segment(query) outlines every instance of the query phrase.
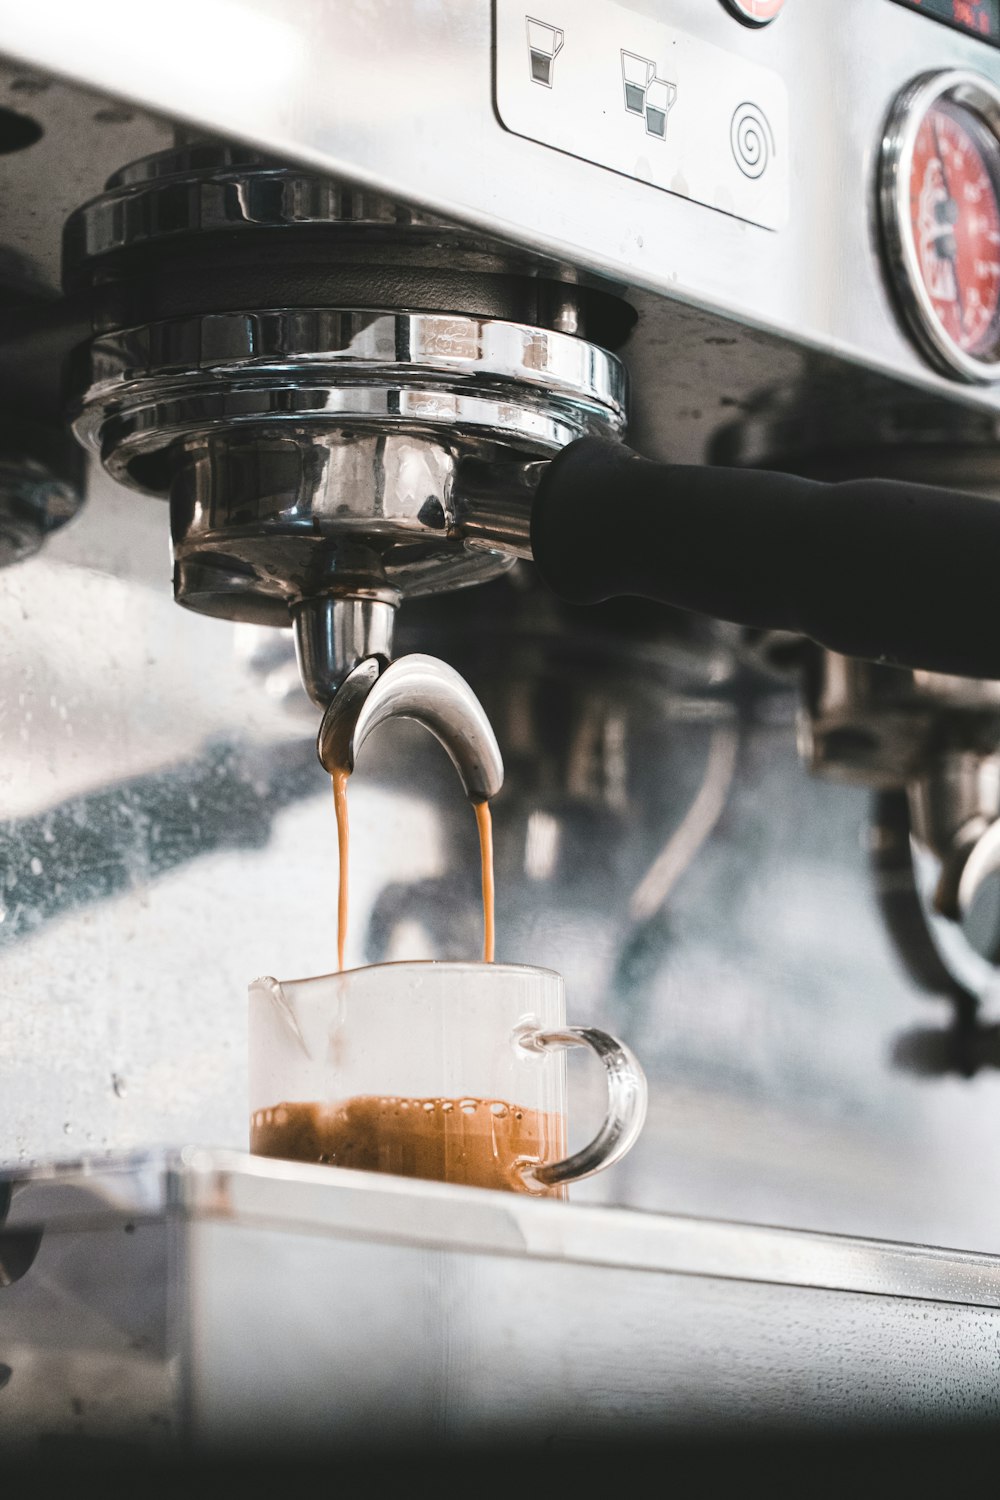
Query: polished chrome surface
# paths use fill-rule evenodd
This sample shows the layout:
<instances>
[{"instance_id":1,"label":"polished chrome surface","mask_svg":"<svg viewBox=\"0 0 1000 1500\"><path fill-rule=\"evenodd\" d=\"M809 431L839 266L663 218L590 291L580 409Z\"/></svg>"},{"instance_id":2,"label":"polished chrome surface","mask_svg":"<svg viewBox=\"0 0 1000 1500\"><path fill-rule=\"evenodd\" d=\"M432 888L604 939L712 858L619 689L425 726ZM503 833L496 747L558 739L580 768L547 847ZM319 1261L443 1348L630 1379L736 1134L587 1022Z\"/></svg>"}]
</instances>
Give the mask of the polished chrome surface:
<instances>
[{"instance_id":1,"label":"polished chrome surface","mask_svg":"<svg viewBox=\"0 0 1000 1500\"><path fill-rule=\"evenodd\" d=\"M625 384L621 363L612 355L580 338L550 330L447 313L400 314L313 308L207 314L99 336L89 345L74 424L79 438L104 460L113 476L129 483L128 460L163 447L186 431L230 421L243 424L265 415L281 424L353 418L390 426L448 427L547 453L580 435L620 431L624 424Z\"/></svg>"},{"instance_id":2,"label":"polished chrome surface","mask_svg":"<svg viewBox=\"0 0 1000 1500\"><path fill-rule=\"evenodd\" d=\"M154 49L128 24L125 0L96 0L85 12L52 0L27 7L5 0L0 9L0 46L9 58L219 134L254 143L266 152L453 220L617 283L627 295L650 292L778 335L795 345L861 364L945 395L952 381L931 371L898 324L874 244L874 162L893 101L911 80L933 70L959 67L1000 82L1000 58L994 49L886 0L814 0L785 8L779 23L758 31L738 26L722 6L702 0L670 0L668 22L741 60L779 73L789 93L789 171L795 206L786 229L776 234L505 131L492 108L492 7L487 0L444 0L430 8L419 0L399 0L388 33L380 9L355 0L310 12L308 29L282 0L187 0ZM393 83L379 113L371 110L373 57ZM997 410L998 393L970 388L961 399ZM413 58L433 59L434 93ZM192 61L186 17L199 33L198 61ZM256 83L263 65L272 84L263 97ZM606 43L617 53L624 44L609 30Z\"/></svg>"},{"instance_id":3,"label":"polished chrome surface","mask_svg":"<svg viewBox=\"0 0 1000 1500\"><path fill-rule=\"evenodd\" d=\"M600 1129L591 1141L562 1161L527 1169L526 1174L546 1185L574 1182L589 1177L621 1160L636 1144L645 1122L648 1105L647 1081L637 1058L624 1043L597 1028L568 1026L556 1031L523 1031L517 1043L531 1050L589 1048L601 1061L605 1070L608 1092L608 1109Z\"/></svg>"},{"instance_id":4,"label":"polished chrome surface","mask_svg":"<svg viewBox=\"0 0 1000 1500\"><path fill-rule=\"evenodd\" d=\"M498 548L509 555L527 559L531 558L530 526L532 505L546 467L545 461L513 462L469 457L462 460L456 473L454 489L455 526L468 544L477 548Z\"/></svg>"},{"instance_id":5,"label":"polished chrome surface","mask_svg":"<svg viewBox=\"0 0 1000 1500\"><path fill-rule=\"evenodd\" d=\"M298 602L327 594L391 602L488 580L509 569L513 558L499 547L466 548L454 520L453 491L458 449L486 454L497 452L492 444L400 430L381 433L376 425L324 423L312 427L289 424L276 434L265 421L192 438L172 452L170 512L176 600L197 612L260 624L287 625Z\"/></svg>"},{"instance_id":6,"label":"polished chrome surface","mask_svg":"<svg viewBox=\"0 0 1000 1500\"><path fill-rule=\"evenodd\" d=\"M960 916L970 913L987 882L995 882L1000 874L1000 819L995 819L986 826L968 852L959 877L955 905ZM1000 951L996 948L995 941L989 956L994 963L1000 960Z\"/></svg>"},{"instance_id":7,"label":"polished chrome surface","mask_svg":"<svg viewBox=\"0 0 1000 1500\"><path fill-rule=\"evenodd\" d=\"M385 228L420 227L440 235L440 222L415 213L388 199L319 176L316 172L262 159L257 151L225 143L197 142L163 151L123 166L108 177L104 191L75 210L66 224L63 259L71 275L87 261L121 250L187 234L258 229L263 226L343 223Z\"/></svg>"},{"instance_id":8,"label":"polished chrome surface","mask_svg":"<svg viewBox=\"0 0 1000 1500\"><path fill-rule=\"evenodd\" d=\"M941 862L941 871L935 894L935 907L942 915L958 920L971 903L990 861L984 865L984 850L968 870L976 848L1000 818L1000 755L957 750L936 754L924 771L908 787L913 833Z\"/></svg>"},{"instance_id":9,"label":"polished chrome surface","mask_svg":"<svg viewBox=\"0 0 1000 1500\"><path fill-rule=\"evenodd\" d=\"M476 242L464 231L240 148L192 141L123 169L66 225L65 285L88 306L96 337L81 340L73 356L75 430L117 480L170 498L177 602L220 618L294 626L303 681L315 703L326 704L344 676L368 654L390 655L394 609L405 597L478 583L510 566L509 550L489 544L479 523L472 548L465 546L454 494L455 470L469 455L484 463L542 457L587 432L620 433L625 421L625 376L616 357L581 336L585 297L571 277L540 280L522 258ZM245 287L246 302L218 273L226 249L231 280ZM255 235L241 260L239 229ZM181 315L155 317L180 299ZM507 309L505 318L481 311L494 303ZM506 511L496 526L506 541ZM513 308L538 321L515 321Z\"/></svg>"},{"instance_id":10,"label":"polished chrome surface","mask_svg":"<svg viewBox=\"0 0 1000 1500\"><path fill-rule=\"evenodd\" d=\"M301 680L315 703L325 708L346 677L365 659L377 658L386 666L392 657L397 598L345 596L326 596L304 601L293 609L293 630Z\"/></svg>"},{"instance_id":11,"label":"polished chrome surface","mask_svg":"<svg viewBox=\"0 0 1000 1500\"><path fill-rule=\"evenodd\" d=\"M916 1030L902 1046L914 1068L932 1074L951 1072L958 1076L972 1076L989 1061L1000 1000L1000 951L997 947L996 906L998 888L995 870L976 861L971 872L977 887L967 906L960 899L959 918L943 916L936 903L941 877L941 862L921 841L910 835L904 889L914 891L920 918L946 982L926 987L947 994L956 1014L955 1032L964 1034L958 1047L941 1049L931 1030ZM982 855L988 859L996 835L989 833L982 840ZM977 908L981 903L985 907L986 922ZM900 883L897 877L891 882L898 894Z\"/></svg>"},{"instance_id":12,"label":"polished chrome surface","mask_svg":"<svg viewBox=\"0 0 1000 1500\"><path fill-rule=\"evenodd\" d=\"M380 662L364 661L343 681L326 710L319 731L317 750L321 765L331 774L338 769L354 770L356 759L369 735L394 718L410 718L430 731L446 750L459 775L468 798L476 804L496 797L503 785L503 763L496 737L484 710L467 682L448 664L425 655L413 654L398 659L382 671Z\"/></svg>"},{"instance_id":13,"label":"polished chrome surface","mask_svg":"<svg viewBox=\"0 0 1000 1500\"><path fill-rule=\"evenodd\" d=\"M895 316L873 238L872 152L898 90L921 72L956 64L995 74L995 51L891 4L820 0L760 34L747 33L718 6L697 0L671 0L670 18L687 31L780 68L793 94L795 216L781 235L742 231L719 214L521 141L475 110L488 98L489 63L480 61L473 38L489 7L462 3L455 14L437 6L429 16L404 3L396 11L400 59L420 54L430 35L449 81L430 111L402 60L404 130L389 126L381 142L359 94L356 115L337 112L321 144L343 160L341 177L359 202L398 202L404 220L423 192L447 188L453 199L447 242L477 243L495 268L513 261L539 280L559 279L565 306L552 305L550 327L587 334L574 302L597 286L631 305L639 320L622 354L633 378L631 443L639 451L676 462L703 462L726 430L788 411L783 440L798 450L816 442L852 451L873 440L963 443L970 435L992 453L991 392L943 379L926 369ZM30 273L50 296L59 289L60 238L66 218L123 163L202 132L176 128L140 105L96 94L36 67L0 60L0 96L5 106L31 115L45 132L30 150L0 157L5 265ZM53 316L61 326L60 355L87 336L91 326L72 300L41 309L39 328L25 314L6 324L0 347L0 383L60 408L59 359L50 358ZM349 5L321 18L314 47L324 47L324 29L346 20L314 101L306 87L288 141L312 138L314 110L329 110L328 75L346 100L365 73L368 14L354 15ZM397 154L394 190L381 193L359 182L381 152L387 170ZM164 109L178 111L195 87L185 57ZM273 124L276 99L255 107L242 139ZM463 193L490 212L461 231ZM515 172L504 165L509 153L529 153ZM69 61L86 69L86 42ZM217 161L244 148L214 146ZM164 38L163 67L171 68L171 39ZM354 72L341 78L341 60L350 54ZM301 226L279 223L275 232L297 234ZM384 222L371 230L382 237L396 232ZM302 153L288 144L285 156L302 162ZM812 26L829 42L815 48ZM172 211L188 212L179 194ZM413 229L426 245L433 233ZM455 127L442 137L446 115Z\"/></svg>"},{"instance_id":14,"label":"polished chrome surface","mask_svg":"<svg viewBox=\"0 0 1000 1500\"><path fill-rule=\"evenodd\" d=\"M944 750L964 750L990 756L1000 736L1000 682L921 671L908 671L809 648L805 656L805 711L800 722L799 742L805 761L813 772L878 787L902 786L926 773ZM803 664L802 647L797 654L785 642L793 673Z\"/></svg>"},{"instance_id":15,"label":"polished chrome surface","mask_svg":"<svg viewBox=\"0 0 1000 1500\"><path fill-rule=\"evenodd\" d=\"M859 782L887 793L896 788L905 802L907 849L894 868L896 877L912 896L912 909L902 947L932 948L957 997L993 1016L1000 987L1000 883L1000 773L996 748L1000 738L1000 683L925 672L911 672L853 660L787 641L775 644L787 657L786 675L802 674L805 701L798 734L800 750L812 772L840 780Z\"/></svg>"},{"instance_id":16,"label":"polished chrome surface","mask_svg":"<svg viewBox=\"0 0 1000 1500\"><path fill-rule=\"evenodd\" d=\"M456 503L456 471L467 457L487 464L550 455L579 435L620 433L624 425L625 378L617 358L579 337L535 327L449 314L400 314L319 309L217 314L152 325L97 338L86 349L75 429L115 479L170 497L177 602L216 617L285 626L294 616L304 681L315 702L327 702L333 685L368 651L388 653L390 628L386 609L406 597L468 585L495 576L511 565L510 511L464 507L472 546L466 546ZM323 599L352 601L350 611L323 606Z\"/></svg>"},{"instance_id":17,"label":"polished chrome surface","mask_svg":"<svg viewBox=\"0 0 1000 1500\"><path fill-rule=\"evenodd\" d=\"M941 368L972 382L992 382L1000 379L1000 350L991 358L978 358L963 351L943 328L925 283L911 222L912 160L918 134L929 110L940 100L951 100L968 108L982 120L992 134L996 151L1000 154L1000 83L968 69L949 69L918 78L904 90L894 104L886 129L880 161L879 196L882 229L895 289L909 326L922 348Z\"/></svg>"}]
</instances>

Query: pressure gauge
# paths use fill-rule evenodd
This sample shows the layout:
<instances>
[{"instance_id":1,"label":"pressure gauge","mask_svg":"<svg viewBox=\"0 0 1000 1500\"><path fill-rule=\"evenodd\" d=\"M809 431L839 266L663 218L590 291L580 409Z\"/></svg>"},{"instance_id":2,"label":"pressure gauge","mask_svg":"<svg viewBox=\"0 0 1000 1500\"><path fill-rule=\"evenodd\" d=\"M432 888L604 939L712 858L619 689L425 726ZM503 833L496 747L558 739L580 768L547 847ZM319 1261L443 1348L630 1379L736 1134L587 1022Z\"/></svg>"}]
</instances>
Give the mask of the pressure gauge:
<instances>
[{"instance_id":1,"label":"pressure gauge","mask_svg":"<svg viewBox=\"0 0 1000 1500\"><path fill-rule=\"evenodd\" d=\"M974 382L1000 381L1000 88L975 73L955 70L922 77L904 91L894 106L883 141L880 182L880 209L885 251L897 301L911 331L929 358L946 372Z\"/></svg>"},{"instance_id":2,"label":"pressure gauge","mask_svg":"<svg viewBox=\"0 0 1000 1500\"><path fill-rule=\"evenodd\" d=\"M722 0L734 15L745 24L751 26L764 26L770 24L783 9L785 0Z\"/></svg>"}]
</instances>

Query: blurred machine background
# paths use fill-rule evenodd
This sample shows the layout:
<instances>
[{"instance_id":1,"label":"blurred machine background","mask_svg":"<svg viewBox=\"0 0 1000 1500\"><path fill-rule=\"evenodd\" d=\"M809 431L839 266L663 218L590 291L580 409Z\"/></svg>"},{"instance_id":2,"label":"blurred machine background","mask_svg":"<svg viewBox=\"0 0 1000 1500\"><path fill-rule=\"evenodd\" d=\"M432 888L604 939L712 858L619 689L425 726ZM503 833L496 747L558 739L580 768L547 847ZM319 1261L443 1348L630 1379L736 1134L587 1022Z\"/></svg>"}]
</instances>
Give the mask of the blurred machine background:
<instances>
[{"instance_id":1,"label":"blurred machine background","mask_svg":"<svg viewBox=\"0 0 1000 1500\"><path fill-rule=\"evenodd\" d=\"M314 757L318 714L299 684L290 632L175 608L164 500L118 485L91 459L84 503L69 524L82 484L65 416L79 396L71 360L95 329L76 282L63 289L60 242L65 221L127 164L160 152L204 152L239 177L217 141L244 141L265 162L288 161L464 227L523 278L561 286L614 310L609 334L631 379L630 445L655 458L779 467L823 477L893 474L1000 494L991 321L965 371L916 333L878 200L889 121L912 80L956 68L1000 89L999 20L986 2L959 28L893 0L573 2L546 9L550 50L527 46L524 11L507 1L411 0L390 7L202 0L138 19L117 0L76 8L38 1L28 10L0 3L0 390L5 400L7 567L0 578L0 1157L7 1166L156 1145L246 1145L245 988L255 975L322 973L334 964L336 847L330 788ZM958 826L981 837L999 813L1000 696L994 686L848 664L794 638L763 635L646 605L562 606L523 563L490 583L405 604L395 650L431 650L465 673L493 718L508 768L496 806L498 958L552 967L565 974L573 1016L627 1036L650 1075L650 1122L629 1160L574 1196L624 1206L1000 1252L1000 980L995 867L984 857L971 894L945 916L932 910ZM352 963L475 953L479 919L475 827L445 757L421 731L393 725L365 754L352 785ZM728 192L706 115L673 178L656 175L688 98L703 99L714 50L767 113L755 148L724 132L725 150L773 150L760 200ZM645 120L623 117L605 139L568 111L550 125L535 98L569 72L577 39L615 53L660 47ZM983 179L1000 204L1000 140L981 101ZM583 1138L600 1103L581 1065L575 1128ZM920 823L913 810L951 797L959 811ZM617 129L634 126L642 143L624 164ZM27 542L17 528L26 484L35 508ZM997 294L988 268L976 285L994 320ZM740 179L753 191L757 159L744 156Z\"/></svg>"}]
</instances>

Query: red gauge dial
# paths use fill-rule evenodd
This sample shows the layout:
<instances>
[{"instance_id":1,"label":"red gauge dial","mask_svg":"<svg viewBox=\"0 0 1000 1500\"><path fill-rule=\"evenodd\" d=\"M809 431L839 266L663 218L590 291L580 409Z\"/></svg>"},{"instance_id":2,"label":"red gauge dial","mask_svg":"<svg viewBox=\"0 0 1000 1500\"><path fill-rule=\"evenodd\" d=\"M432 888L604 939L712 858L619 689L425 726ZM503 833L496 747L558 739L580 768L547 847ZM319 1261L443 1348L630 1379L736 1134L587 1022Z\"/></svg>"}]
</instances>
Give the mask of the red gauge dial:
<instances>
[{"instance_id":1,"label":"red gauge dial","mask_svg":"<svg viewBox=\"0 0 1000 1500\"><path fill-rule=\"evenodd\" d=\"M910 215L914 246L924 287L944 333L962 352L974 358L995 359L1000 341L1000 203L996 183L986 156L997 144L974 112L952 101L939 100L927 112L915 138L910 179Z\"/></svg>"}]
</instances>

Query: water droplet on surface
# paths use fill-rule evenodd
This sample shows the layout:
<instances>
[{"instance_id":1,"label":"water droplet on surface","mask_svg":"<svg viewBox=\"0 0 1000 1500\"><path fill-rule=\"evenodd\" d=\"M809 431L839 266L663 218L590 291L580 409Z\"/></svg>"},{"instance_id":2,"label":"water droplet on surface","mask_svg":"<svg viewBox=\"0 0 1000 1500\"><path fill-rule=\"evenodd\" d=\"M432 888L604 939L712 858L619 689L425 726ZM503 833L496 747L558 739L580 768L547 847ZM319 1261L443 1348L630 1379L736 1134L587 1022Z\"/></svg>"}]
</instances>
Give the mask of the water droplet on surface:
<instances>
[{"instance_id":1,"label":"water droplet on surface","mask_svg":"<svg viewBox=\"0 0 1000 1500\"><path fill-rule=\"evenodd\" d=\"M64 1135L68 1135L72 1134L72 1126L70 1122L65 1122L63 1128Z\"/></svg>"}]
</instances>

